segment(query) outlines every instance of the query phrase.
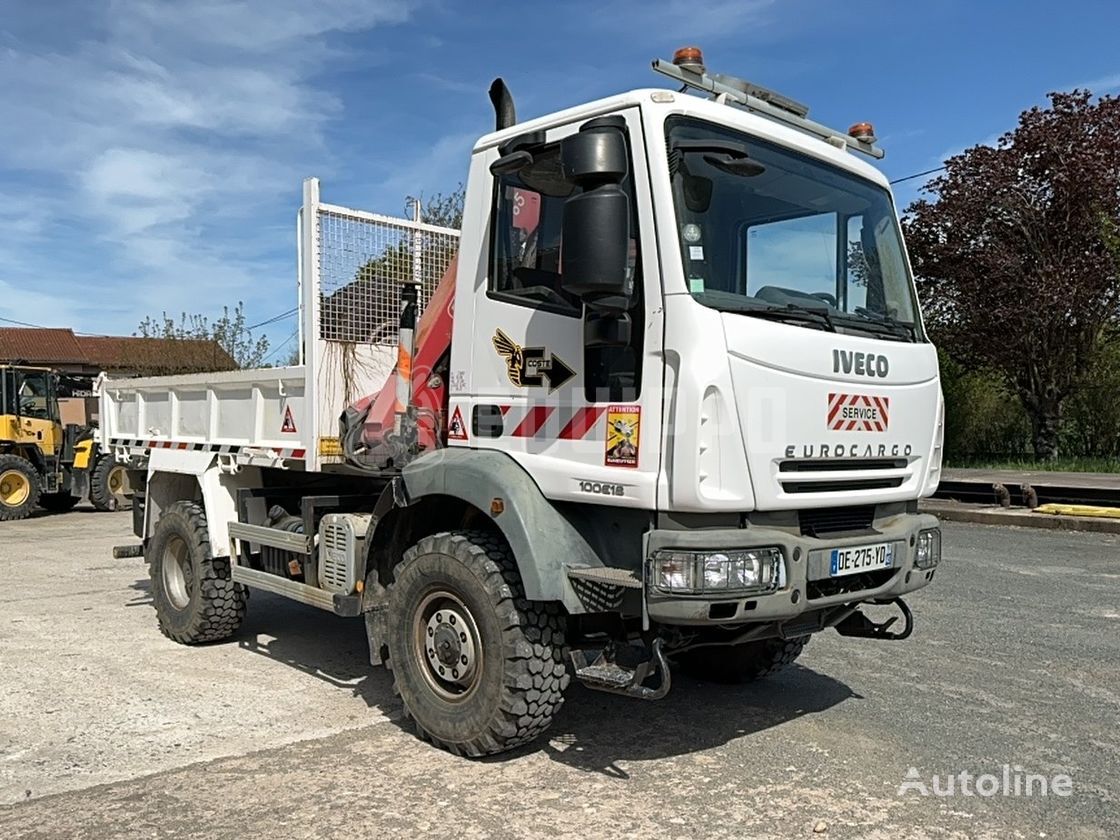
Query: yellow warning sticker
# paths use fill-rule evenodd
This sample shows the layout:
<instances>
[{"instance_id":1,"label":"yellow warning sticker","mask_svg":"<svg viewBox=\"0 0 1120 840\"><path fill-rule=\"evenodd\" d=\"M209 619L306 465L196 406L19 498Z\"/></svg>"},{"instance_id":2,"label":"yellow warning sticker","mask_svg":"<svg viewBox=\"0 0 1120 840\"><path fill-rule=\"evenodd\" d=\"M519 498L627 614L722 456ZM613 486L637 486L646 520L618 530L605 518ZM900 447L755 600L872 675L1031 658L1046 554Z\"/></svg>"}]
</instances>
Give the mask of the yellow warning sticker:
<instances>
[{"instance_id":1,"label":"yellow warning sticker","mask_svg":"<svg viewBox=\"0 0 1120 840\"><path fill-rule=\"evenodd\" d=\"M340 439L336 437L326 437L318 439L318 450L320 456L329 457L342 456L343 452Z\"/></svg>"},{"instance_id":2,"label":"yellow warning sticker","mask_svg":"<svg viewBox=\"0 0 1120 840\"><path fill-rule=\"evenodd\" d=\"M611 405L607 411L607 430L605 464L609 466L636 468L638 464L638 457L640 438L640 406Z\"/></svg>"}]
</instances>

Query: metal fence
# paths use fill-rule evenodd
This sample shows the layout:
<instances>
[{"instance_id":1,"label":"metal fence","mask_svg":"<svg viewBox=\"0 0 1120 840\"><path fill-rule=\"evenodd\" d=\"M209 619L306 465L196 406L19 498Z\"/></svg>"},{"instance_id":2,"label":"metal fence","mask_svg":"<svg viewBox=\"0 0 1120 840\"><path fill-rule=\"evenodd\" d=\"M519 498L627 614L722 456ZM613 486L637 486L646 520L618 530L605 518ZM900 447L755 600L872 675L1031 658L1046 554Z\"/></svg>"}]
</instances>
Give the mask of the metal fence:
<instances>
[{"instance_id":1,"label":"metal fence","mask_svg":"<svg viewBox=\"0 0 1120 840\"><path fill-rule=\"evenodd\" d=\"M327 204L319 204L317 215L319 303L318 336L321 340L386 345L396 344L401 283L412 281L421 284L421 309L435 290L457 248L458 231L425 224L418 221L394 218Z\"/></svg>"}]
</instances>

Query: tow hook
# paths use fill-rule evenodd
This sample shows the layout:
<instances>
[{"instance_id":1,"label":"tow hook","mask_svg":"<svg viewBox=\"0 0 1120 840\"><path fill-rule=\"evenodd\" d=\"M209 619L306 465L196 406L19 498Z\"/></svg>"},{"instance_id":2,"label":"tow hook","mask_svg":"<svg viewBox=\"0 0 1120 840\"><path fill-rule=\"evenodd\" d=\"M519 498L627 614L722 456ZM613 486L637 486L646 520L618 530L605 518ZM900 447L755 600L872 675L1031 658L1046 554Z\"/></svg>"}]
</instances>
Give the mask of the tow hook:
<instances>
[{"instance_id":1,"label":"tow hook","mask_svg":"<svg viewBox=\"0 0 1120 840\"><path fill-rule=\"evenodd\" d=\"M575 669L575 676L588 688L645 700L659 700L667 694L671 685L670 669L662 648L663 640L659 638L654 640L648 652L649 658L637 662L631 667L619 662L621 652L611 645L600 651L594 661L588 662L587 651L576 649L570 651L570 658ZM660 680L656 687L644 686L645 680L656 673ZM623 651L643 654L647 652L639 648L626 646Z\"/></svg>"},{"instance_id":2,"label":"tow hook","mask_svg":"<svg viewBox=\"0 0 1120 840\"><path fill-rule=\"evenodd\" d=\"M883 604L895 604L901 612L905 623L901 631L897 632L890 632L889 628L897 621L898 616L894 616L880 623L873 622L865 615L857 610L835 625L836 632L844 636L863 637L889 641L906 639L911 635L914 625L913 614L902 598L896 598L889 601L877 602Z\"/></svg>"}]
</instances>

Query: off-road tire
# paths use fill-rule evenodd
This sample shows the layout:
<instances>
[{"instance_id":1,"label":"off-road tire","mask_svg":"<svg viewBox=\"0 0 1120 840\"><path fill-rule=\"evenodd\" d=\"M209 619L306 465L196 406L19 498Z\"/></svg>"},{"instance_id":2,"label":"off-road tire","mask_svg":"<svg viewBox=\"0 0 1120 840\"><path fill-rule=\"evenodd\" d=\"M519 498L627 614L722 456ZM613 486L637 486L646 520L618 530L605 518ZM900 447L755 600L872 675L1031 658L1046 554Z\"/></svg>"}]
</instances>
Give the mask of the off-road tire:
<instances>
[{"instance_id":1,"label":"off-road tire","mask_svg":"<svg viewBox=\"0 0 1120 840\"><path fill-rule=\"evenodd\" d=\"M452 531L425 537L407 551L395 570L389 594L387 643L395 687L420 737L455 754L474 757L504 752L530 741L546 731L560 707L570 679L564 661L564 621L559 604L527 601L514 559L501 536L481 531ZM423 647L423 633L415 629L425 601L443 592L460 600L479 638L474 650L480 653L476 682L457 699L446 699L428 682L435 677L416 645Z\"/></svg>"},{"instance_id":2,"label":"off-road tire","mask_svg":"<svg viewBox=\"0 0 1120 840\"><path fill-rule=\"evenodd\" d=\"M0 479L5 473L14 472L20 473L27 484L26 496L17 503L8 504L0 494L0 521L12 521L27 518L35 509L40 500L41 494L41 483L39 475L32 463L19 455L11 454L0 455Z\"/></svg>"},{"instance_id":3,"label":"off-road tire","mask_svg":"<svg viewBox=\"0 0 1120 840\"><path fill-rule=\"evenodd\" d=\"M39 501L39 506L48 511L55 512L66 512L71 510L81 501L78 497L70 495L68 492L61 492L41 495Z\"/></svg>"},{"instance_id":4,"label":"off-road tire","mask_svg":"<svg viewBox=\"0 0 1120 840\"><path fill-rule=\"evenodd\" d=\"M89 493L90 501L96 510L101 511L127 510L131 508L131 499L126 495L115 493L112 486L114 471L119 468L123 470L123 465L117 463L113 457L103 454L96 462L90 476Z\"/></svg>"},{"instance_id":5,"label":"off-road tire","mask_svg":"<svg viewBox=\"0 0 1120 840\"><path fill-rule=\"evenodd\" d=\"M151 583L151 592L161 632L174 641L184 644L196 644L224 639L236 632L247 611L248 589L232 580L229 558L212 558L205 513L195 502L181 501L169 506L160 517L146 552ZM179 569L178 577L174 569L164 568L174 562ZM183 584L180 589L175 584L176 580Z\"/></svg>"},{"instance_id":6,"label":"off-road tire","mask_svg":"<svg viewBox=\"0 0 1120 840\"><path fill-rule=\"evenodd\" d=\"M682 670L700 679L726 684L739 684L756 680L776 673L795 661L809 640L809 635L793 639L785 640L778 638L768 639L730 646L723 645L698 648L681 654L677 660Z\"/></svg>"}]
</instances>

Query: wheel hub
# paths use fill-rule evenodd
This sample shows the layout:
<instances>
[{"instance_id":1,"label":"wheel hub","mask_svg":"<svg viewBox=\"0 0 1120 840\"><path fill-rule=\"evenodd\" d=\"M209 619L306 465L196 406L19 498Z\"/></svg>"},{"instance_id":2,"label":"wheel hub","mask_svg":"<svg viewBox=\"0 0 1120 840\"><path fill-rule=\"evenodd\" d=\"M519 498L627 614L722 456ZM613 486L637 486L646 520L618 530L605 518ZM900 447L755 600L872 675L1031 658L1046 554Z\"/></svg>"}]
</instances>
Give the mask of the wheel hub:
<instances>
[{"instance_id":1,"label":"wheel hub","mask_svg":"<svg viewBox=\"0 0 1120 840\"><path fill-rule=\"evenodd\" d=\"M26 477L17 470L9 470L0 475L0 499L6 506L18 507L26 501L30 492L30 485Z\"/></svg>"},{"instance_id":2,"label":"wheel hub","mask_svg":"<svg viewBox=\"0 0 1120 840\"><path fill-rule=\"evenodd\" d=\"M422 664L427 681L441 695L448 699L456 699L473 689L478 674L480 657L478 633L473 618L461 601L445 592L426 598L418 613L417 628L419 632Z\"/></svg>"}]
</instances>

